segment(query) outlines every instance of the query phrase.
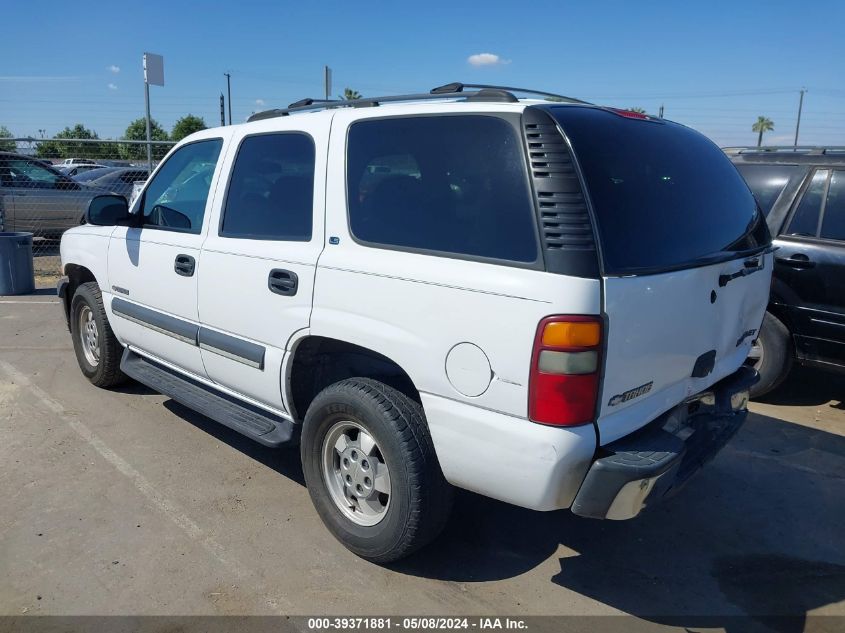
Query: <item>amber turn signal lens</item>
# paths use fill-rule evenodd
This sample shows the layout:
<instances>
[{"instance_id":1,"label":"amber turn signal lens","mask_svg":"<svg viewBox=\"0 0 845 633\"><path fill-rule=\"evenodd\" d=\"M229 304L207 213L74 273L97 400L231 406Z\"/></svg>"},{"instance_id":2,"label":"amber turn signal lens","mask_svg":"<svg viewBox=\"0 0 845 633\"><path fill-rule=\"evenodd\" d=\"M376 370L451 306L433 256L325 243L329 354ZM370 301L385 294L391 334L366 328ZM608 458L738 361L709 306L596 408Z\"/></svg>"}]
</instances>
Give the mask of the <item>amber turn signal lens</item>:
<instances>
[{"instance_id":1,"label":"amber turn signal lens","mask_svg":"<svg viewBox=\"0 0 845 633\"><path fill-rule=\"evenodd\" d=\"M580 322L555 322L547 323L543 331L542 340L543 346L556 347L593 347L598 345L600 341L600 324L594 321Z\"/></svg>"}]
</instances>

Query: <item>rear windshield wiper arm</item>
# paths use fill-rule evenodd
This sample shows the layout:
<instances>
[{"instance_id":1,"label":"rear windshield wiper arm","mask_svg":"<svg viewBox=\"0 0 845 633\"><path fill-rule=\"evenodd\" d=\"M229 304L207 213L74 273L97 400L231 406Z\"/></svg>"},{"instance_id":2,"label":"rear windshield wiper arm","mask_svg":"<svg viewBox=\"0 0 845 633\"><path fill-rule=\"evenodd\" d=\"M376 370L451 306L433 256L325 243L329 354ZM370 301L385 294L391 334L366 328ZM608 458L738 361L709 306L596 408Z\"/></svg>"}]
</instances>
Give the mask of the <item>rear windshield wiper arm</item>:
<instances>
[{"instance_id":1,"label":"rear windshield wiper arm","mask_svg":"<svg viewBox=\"0 0 845 633\"><path fill-rule=\"evenodd\" d=\"M760 254L751 257L743 261L743 268L732 274L723 274L719 276L718 283L719 287L724 287L731 281L735 279L745 277L764 268L764 260L763 255L773 252L774 248L770 247Z\"/></svg>"}]
</instances>

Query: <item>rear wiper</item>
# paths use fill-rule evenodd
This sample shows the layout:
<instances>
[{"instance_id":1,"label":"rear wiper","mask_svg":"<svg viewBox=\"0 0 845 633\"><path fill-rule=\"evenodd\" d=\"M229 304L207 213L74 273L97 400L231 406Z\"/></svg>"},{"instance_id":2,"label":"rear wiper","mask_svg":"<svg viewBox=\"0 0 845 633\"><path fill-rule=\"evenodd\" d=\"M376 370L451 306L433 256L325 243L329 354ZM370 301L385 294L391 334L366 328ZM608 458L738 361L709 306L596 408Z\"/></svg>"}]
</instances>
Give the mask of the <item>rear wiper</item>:
<instances>
[{"instance_id":1,"label":"rear wiper","mask_svg":"<svg viewBox=\"0 0 845 633\"><path fill-rule=\"evenodd\" d=\"M743 262L743 268L736 272L731 274L723 274L719 276L718 283L719 287L724 287L731 281L735 279L745 277L764 268L764 262L763 255L773 252L776 248L768 247L761 254L750 257Z\"/></svg>"}]
</instances>

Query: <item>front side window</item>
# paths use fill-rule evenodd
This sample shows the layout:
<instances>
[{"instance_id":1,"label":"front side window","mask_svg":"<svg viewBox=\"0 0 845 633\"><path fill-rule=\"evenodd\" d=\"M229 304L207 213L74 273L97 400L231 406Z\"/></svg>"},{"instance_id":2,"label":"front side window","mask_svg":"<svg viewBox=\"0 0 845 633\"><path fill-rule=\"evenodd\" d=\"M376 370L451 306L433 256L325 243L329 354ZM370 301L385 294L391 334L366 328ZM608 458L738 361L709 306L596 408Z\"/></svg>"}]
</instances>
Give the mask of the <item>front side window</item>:
<instances>
[{"instance_id":1,"label":"front side window","mask_svg":"<svg viewBox=\"0 0 845 633\"><path fill-rule=\"evenodd\" d=\"M824 197L829 170L818 170L814 174L810 184L804 192L795 210L785 233L794 236L816 237L818 228L818 222Z\"/></svg>"},{"instance_id":2,"label":"front side window","mask_svg":"<svg viewBox=\"0 0 845 633\"><path fill-rule=\"evenodd\" d=\"M351 126L348 137L347 174L347 198L351 231L357 239L371 244L415 251L433 251L467 257L530 263L538 259L538 247L533 208L521 139L511 124L499 117L478 115L403 117L358 121Z\"/></svg>"},{"instance_id":3,"label":"front side window","mask_svg":"<svg viewBox=\"0 0 845 633\"><path fill-rule=\"evenodd\" d=\"M845 171L834 170L831 177L821 227L820 238L845 241Z\"/></svg>"},{"instance_id":4,"label":"front side window","mask_svg":"<svg viewBox=\"0 0 845 633\"><path fill-rule=\"evenodd\" d=\"M312 233L315 147L311 137L302 133L274 133L247 137L242 142L236 158L228 190L220 234L225 237L298 241L309 241Z\"/></svg>"},{"instance_id":5,"label":"front side window","mask_svg":"<svg viewBox=\"0 0 845 633\"><path fill-rule=\"evenodd\" d=\"M210 186L222 145L222 139L211 139L188 144L175 151L156 174L145 191L142 204L143 226L198 234L201 230Z\"/></svg>"},{"instance_id":6,"label":"front side window","mask_svg":"<svg viewBox=\"0 0 845 633\"><path fill-rule=\"evenodd\" d=\"M793 175L807 168L796 165L781 165L749 164L737 164L737 168L742 175L758 202L763 212L767 217L775 202Z\"/></svg>"}]
</instances>

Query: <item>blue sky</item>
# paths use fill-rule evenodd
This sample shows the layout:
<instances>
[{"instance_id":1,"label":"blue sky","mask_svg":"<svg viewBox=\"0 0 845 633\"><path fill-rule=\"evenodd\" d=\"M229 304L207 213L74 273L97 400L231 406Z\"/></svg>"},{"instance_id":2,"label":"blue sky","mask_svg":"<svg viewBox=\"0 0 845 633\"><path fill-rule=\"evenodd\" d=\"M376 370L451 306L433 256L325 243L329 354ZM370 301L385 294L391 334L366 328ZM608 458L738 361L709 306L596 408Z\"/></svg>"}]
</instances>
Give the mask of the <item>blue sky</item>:
<instances>
[{"instance_id":1,"label":"blue sky","mask_svg":"<svg viewBox=\"0 0 845 633\"><path fill-rule=\"evenodd\" d=\"M130 120L143 115L142 53L147 50L165 56L166 86L151 88L152 115L169 129L178 117L189 112L202 116L210 126L219 122L219 94L225 90L224 71L232 73L233 119L240 122L253 111L284 105L306 96L321 97L323 65L333 67L335 94L347 85L366 95L421 91L451 81L494 83L546 89L620 107L641 106L654 113L663 103L667 117L697 128L722 145L756 143L750 126L759 114L770 117L776 124L766 143L792 143L800 87L807 87L800 142L845 145L845 3L840 0L789 1L629 2L457 2L369 3L206 2L150 1L104 4L78 0L50 3L36 11L32 2L6 2L0 46L0 123L17 135L52 134L80 121L103 137L119 137Z\"/></svg>"}]
</instances>

